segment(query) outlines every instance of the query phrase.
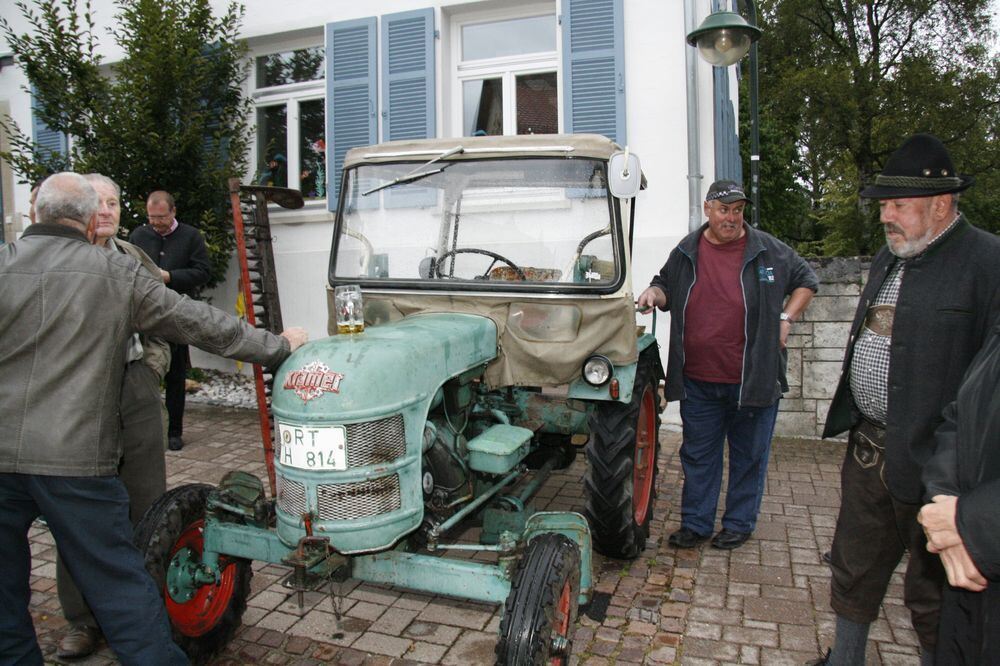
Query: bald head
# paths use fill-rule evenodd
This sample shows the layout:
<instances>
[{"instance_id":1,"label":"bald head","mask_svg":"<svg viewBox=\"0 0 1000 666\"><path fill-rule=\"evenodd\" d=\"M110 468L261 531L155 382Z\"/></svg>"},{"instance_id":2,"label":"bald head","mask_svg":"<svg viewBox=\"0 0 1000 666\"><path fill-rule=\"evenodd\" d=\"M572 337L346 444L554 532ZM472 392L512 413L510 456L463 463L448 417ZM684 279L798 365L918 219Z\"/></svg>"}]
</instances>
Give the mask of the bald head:
<instances>
[{"instance_id":1,"label":"bald head","mask_svg":"<svg viewBox=\"0 0 1000 666\"><path fill-rule=\"evenodd\" d=\"M151 204L164 204L171 210L175 210L175 201L172 195L166 191L161 190L157 191L150 193L147 199L147 206Z\"/></svg>"},{"instance_id":2,"label":"bald head","mask_svg":"<svg viewBox=\"0 0 1000 666\"><path fill-rule=\"evenodd\" d=\"M61 172L47 178L40 186L35 201L36 216L39 223L75 225L81 230L85 230L98 210L99 202L97 192L83 176L70 172Z\"/></svg>"},{"instance_id":3,"label":"bald head","mask_svg":"<svg viewBox=\"0 0 1000 666\"><path fill-rule=\"evenodd\" d=\"M168 234L173 226L176 213L174 199L168 192L160 190L152 192L147 199L147 216L149 223L158 234L163 235Z\"/></svg>"}]
</instances>

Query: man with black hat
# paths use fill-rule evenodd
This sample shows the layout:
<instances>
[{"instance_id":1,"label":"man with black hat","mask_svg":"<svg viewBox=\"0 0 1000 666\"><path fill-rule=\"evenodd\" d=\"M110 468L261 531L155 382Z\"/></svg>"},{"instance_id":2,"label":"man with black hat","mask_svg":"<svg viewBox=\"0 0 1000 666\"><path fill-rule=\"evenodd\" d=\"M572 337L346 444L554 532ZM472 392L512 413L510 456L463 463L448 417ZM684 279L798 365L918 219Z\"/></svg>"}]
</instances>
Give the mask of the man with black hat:
<instances>
[{"instance_id":1,"label":"man with black hat","mask_svg":"<svg viewBox=\"0 0 1000 666\"><path fill-rule=\"evenodd\" d=\"M658 307L671 312L671 330L665 393L667 400L680 400L684 435L680 453L684 476L681 528L670 536L669 543L676 548L692 548L712 536L723 471L724 441L729 441L729 481L721 531L712 539L712 547L729 550L743 545L754 531L764 488L769 450L781 392L787 391L785 343L791 328L818 289L818 279L809 264L778 239L743 222L743 212L748 200L741 186L727 179L711 184L703 208L708 222L681 240L661 270L637 301L640 308Z\"/></svg>"},{"instance_id":2,"label":"man with black hat","mask_svg":"<svg viewBox=\"0 0 1000 666\"><path fill-rule=\"evenodd\" d=\"M945 146L934 136L917 133L892 154L875 183L861 192L862 197L878 199L887 244L876 254L854 318L841 375L825 424L824 438L849 431L849 443L842 469L842 500L831 551L832 583L831 604L837 616L835 645L824 661L831 664L863 664L869 625L875 620L892 573L907 549L911 553L904 578L904 600L921 644L924 664L933 664L944 574L939 558L926 550L926 539L916 519L922 501L921 470L934 450L934 429L942 422L941 410L954 399L964 372L988 336L990 326L1000 312L1000 238L971 226L958 209L958 193L972 185L972 178L958 176Z\"/></svg>"}]
</instances>

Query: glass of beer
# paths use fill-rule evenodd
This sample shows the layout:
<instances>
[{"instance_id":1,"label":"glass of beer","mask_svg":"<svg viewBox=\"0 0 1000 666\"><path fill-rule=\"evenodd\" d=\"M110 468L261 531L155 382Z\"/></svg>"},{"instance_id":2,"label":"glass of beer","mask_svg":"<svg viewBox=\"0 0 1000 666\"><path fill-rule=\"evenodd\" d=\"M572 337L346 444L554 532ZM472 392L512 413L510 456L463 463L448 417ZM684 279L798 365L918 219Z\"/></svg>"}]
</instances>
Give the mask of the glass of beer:
<instances>
[{"instance_id":1,"label":"glass of beer","mask_svg":"<svg viewBox=\"0 0 1000 666\"><path fill-rule=\"evenodd\" d=\"M350 334L359 333L364 330L364 319L362 293L359 285L342 285L335 287L335 304L337 320L337 328L338 334Z\"/></svg>"}]
</instances>

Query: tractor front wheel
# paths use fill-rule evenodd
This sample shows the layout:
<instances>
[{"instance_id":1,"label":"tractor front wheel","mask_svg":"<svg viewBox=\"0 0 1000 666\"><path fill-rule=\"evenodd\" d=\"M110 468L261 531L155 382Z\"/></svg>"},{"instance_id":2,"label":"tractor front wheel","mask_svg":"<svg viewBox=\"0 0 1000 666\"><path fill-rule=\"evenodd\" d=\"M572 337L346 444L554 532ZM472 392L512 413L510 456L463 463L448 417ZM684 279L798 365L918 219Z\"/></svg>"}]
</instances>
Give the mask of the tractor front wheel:
<instances>
[{"instance_id":1,"label":"tractor front wheel","mask_svg":"<svg viewBox=\"0 0 1000 666\"><path fill-rule=\"evenodd\" d=\"M204 663L225 647L240 624L250 590L251 569L249 560L219 557L220 576L216 584L197 583L192 574L200 563L203 550L205 502L213 486L202 484L190 484L170 490L152 505L136 527L135 542L144 556L146 567L161 591L172 627L174 641L183 649L193 663Z\"/></svg>"},{"instance_id":2,"label":"tractor front wheel","mask_svg":"<svg viewBox=\"0 0 1000 666\"><path fill-rule=\"evenodd\" d=\"M580 554L578 546L562 534L546 533L538 536L529 543L513 577L511 590L505 603L500 629L500 638L495 648L497 666L514 666L535 665L563 666L568 663L571 649L570 639L577 613L580 576Z\"/></svg>"},{"instance_id":3,"label":"tractor front wheel","mask_svg":"<svg viewBox=\"0 0 1000 666\"><path fill-rule=\"evenodd\" d=\"M616 402L602 402L596 405L594 414L590 418L590 439L586 447L589 470L585 480L586 500L584 512L591 527L595 549L604 555L622 559L633 559L641 553L647 539L656 491L657 459L659 448L658 434L660 423L661 402L658 390L660 374L654 345L640 354L631 401L627 404Z\"/></svg>"}]
</instances>

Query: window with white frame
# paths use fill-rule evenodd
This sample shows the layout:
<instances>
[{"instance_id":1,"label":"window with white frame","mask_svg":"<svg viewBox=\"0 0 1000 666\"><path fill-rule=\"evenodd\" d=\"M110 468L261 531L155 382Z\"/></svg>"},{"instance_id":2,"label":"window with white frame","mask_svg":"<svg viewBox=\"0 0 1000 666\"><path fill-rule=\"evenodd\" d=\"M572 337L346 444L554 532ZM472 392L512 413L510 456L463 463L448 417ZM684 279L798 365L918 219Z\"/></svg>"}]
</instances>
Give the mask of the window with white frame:
<instances>
[{"instance_id":1,"label":"window with white frame","mask_svg":"<svg viewBox=\"0 0 1000 666\"><path fill-rule=\"evenodd\" d=\"M256 108L257 147L255 183L300 189L306 199L322 199L326 197L325 96L325 70L323 45L258 55L255 59L255 82L253 95Z\"/></svg>"},{"instance_id":2,"label":"window with white frame","mask_svg":"<svg viewBox=\"0 0 1000 666\"><path fill-rule=\"evenodd\" d=\"M502 14L456 17L453 23L453 57L456 86L454 117L461 123L461 136L559 133L558 57L557 48L558 29L554 4L547 3Z\"/></svg>"}]
</instances>

